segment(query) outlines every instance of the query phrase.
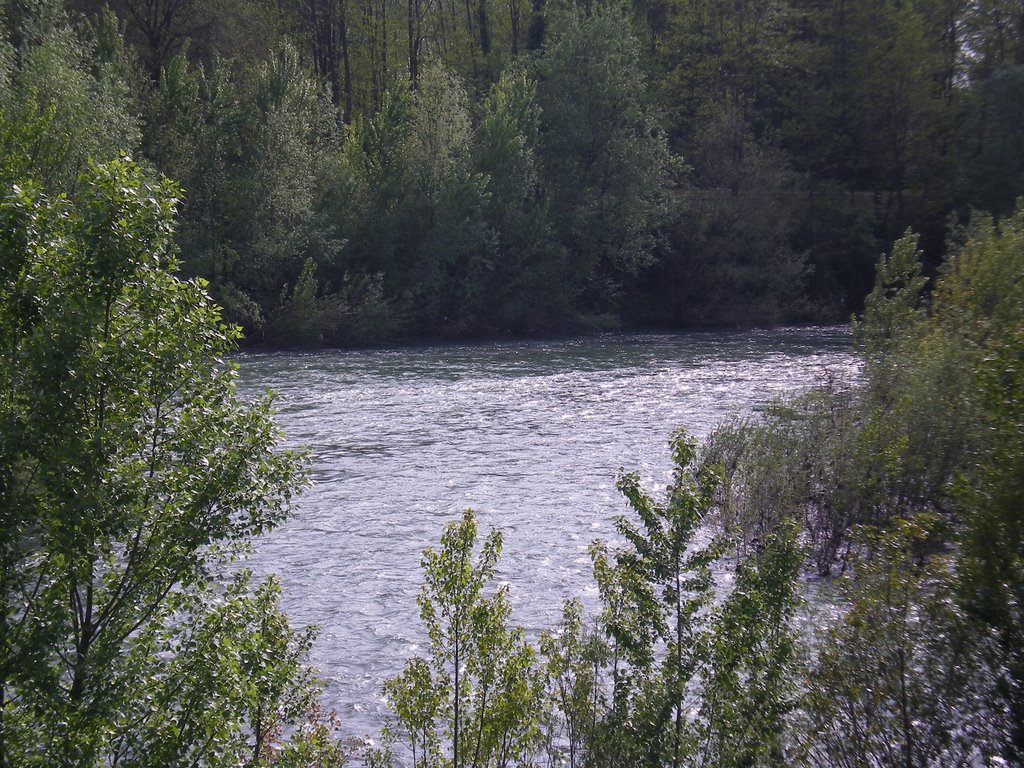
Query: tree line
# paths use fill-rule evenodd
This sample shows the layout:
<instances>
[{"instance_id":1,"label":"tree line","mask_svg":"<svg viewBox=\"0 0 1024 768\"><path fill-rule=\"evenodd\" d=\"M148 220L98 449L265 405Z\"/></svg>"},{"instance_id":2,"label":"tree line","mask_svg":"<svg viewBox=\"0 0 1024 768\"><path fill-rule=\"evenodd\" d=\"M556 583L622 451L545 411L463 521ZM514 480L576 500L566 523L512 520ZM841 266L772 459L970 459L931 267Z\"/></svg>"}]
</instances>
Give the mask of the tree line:
<instances>
[{"instance_id":1,"label":"tree line","mask_svg":"<svg viewBox=\"0 0 1024 768\"><path fill-rule=\"evenodd\" d=\"M3 14L2 111L9 122L48 122L34 161L51 190L72 192L85 158L109 160L124 152L183 186L178 247L183 275L204 277L229 318L243 326L249 341L282 345L359 344L399 337L467 337L640 326L674 327L846 319L870 289L872 264L908 226L920 233L929 275L943 258L947 230L979 210L1004 216L1024 189L1021 116L1023 49L1020 7L1006 0L747 1L669 0L625 2L397 0L116 0L107 6L81 0L9 0Z\"/></svg>"}]
</instances>

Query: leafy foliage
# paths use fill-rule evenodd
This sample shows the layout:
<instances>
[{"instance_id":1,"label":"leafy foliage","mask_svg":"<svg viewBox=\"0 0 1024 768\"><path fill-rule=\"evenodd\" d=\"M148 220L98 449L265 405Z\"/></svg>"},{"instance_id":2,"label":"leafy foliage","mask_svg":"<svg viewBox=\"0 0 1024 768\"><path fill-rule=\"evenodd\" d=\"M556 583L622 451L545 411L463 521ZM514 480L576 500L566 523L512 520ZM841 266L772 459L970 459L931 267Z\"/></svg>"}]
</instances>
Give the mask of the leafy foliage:
<instances>
[{"instance_id":1,"label":"leafy foliage","mask_svg":"<svg viewBox=\"0 0 1024 768\"><path fill-rule=\"evenodd\" d=\"M547 735L546 751L557 760L574 767L598 762L599 758L590 752L599 749L598 726L607 705L605 671L609 661L608 646L601 634L585 625L582 602L570 599L564 605L561 625L554 631L544 633L541 638L540 651L545 660L545 673L548 699L545 704Z\"/></svg>"},{"instance_id":2,"label":"leafy foliage","mask_svg":"<svg viewBox=\"0 0 1024 768\"><path fill-rule=\"evenodd\" d=\"M608 327L625 320L679 325L838 317L857 309L870 284L870 259L887 248L854 334L866 362L861 383L838 382L717 431L701 461L686 439L675 442L677 476L665 502L653 501L630 474L618 483L637 517L618 521L624 547L593 550L603 612L592 629L570 603L560 632L543 637L548 711L541 712L541 669L509 618L504 594L484 595L501 547L490 537L473 565L476 532L468 515L425 561L428 582L421 606L434 650L389 685L398 724L422 764L529 762L546 727L551 751L577 765L811 762L922 765L1017 759L1024 750L1020 496L1023 213L1011 211L1024 186L1020 100L1024 42L1019 2L648 0L631 4L468 0L464 3L219 0L116 0L111 11L89 2L7 2L0 18L0 239L2 386L0 405L0 763L337 764L345 755L311 702L315 686L303 661L311 636L291 631L276 606L276 588L224 570L249 539L280 521L303 478L302 461L278 450L268 400L246 407L234 400L231 369L218 361L239 339L204 292L208 288L252 339L278 344L367 343L397 335L454 336ZM802 712L816 735L794 739L794 576L804 551L822 576L851 571L843 610L812 653ZM134 152L184 185L179 263L171 255L173 188L152 183L120 153ZM735 587L715 600L713 584L726 544L702 538L713 513L737 545Z\"/></svg>"},{"instance_id":3,"label":"leafy foliage","mask_svg":"<svg viewBox=\"0 0 1024 768\"><path fill-rule=\"evenodd\" d=\"M88 159L99 161L115 159L120 153L133 151L139 145L140 129L133 98L124 74L126 52L114 42L107 51L102 48L99 30L76 28L58 3L26 14L17 32L21 45L10 47L10 33L1 25L0 60L0 117L4 125L4 153L18 158L21 165L5 178L8 182L30 176L54 193L72 191Z\"/></svg>"},{"instance_id":4,"label":"leafy foliage","mask_svg":"<svg viewBox=\"0 0 1024 768\"><path fill-rule=\"evenodd\" d=\"M972 764L991 755L1011 762L1020 750L1019 587L1020 583L1019 482L1021 454L1019 352L1024 305L1021 296L1024 244L1019 211L999 223L981 218L939 276L927 308L915 237L907 235L879 265L878 283L854 332L867 361L859 386L827 387L769 410L761 421L724 428L714 435L710 455L729 466L721 520L738 528L749 543L776 529L788 513L796 516L822 573L854 563L846 615L832 626L816 660L805 710L811 721L812 758L834 765L923 765Z\"/></svg>"},{"instance_id":5,"label":"leafy foliage","mask_svg":"<svg viewBox=\"0 0 1024 768\"><path fill-rule=\"evenodd\" d=\"M695 443L681 431L672 442L676 473L665 503L657 503L641 489L636 475L622 475L618 485L640 523L621 516L615 524L626 545L612 551L601 545L593 546L594 570L603 608L593 632L584 630L579 605L567 603L560 632L544 637L541 648L548 660L549 695L562 741L554 741L554 753L566 757L571 765L776 765L789 754L787 722L795 707L797 687L794 672L796 640L792 624L799 601L796 579L803 559L793 526L770 537L761 551L742 561L732 588L718 601L716 591L723 588L712 569L728 549L723 539L702 542L720 477L716 471L696 464Z\"/></svg>"},{"instance_id":6,"label":"leafy foliage","mask_svg":"<svg viewBox=\"0 0 1024 768\"><path fill-rule=\"evenodd\" d=\"M1024 436L1021 348L1024 317L1024 207L1019 209L997 225L992 220L982 221L946 273L935 300L935 312L942 327L967 339L975 360L976 388L972 393L978 400L987 439L976 441L963 463L954 491L963 526L958 540L963 552L958 565L959 590L967 611L995 636L997 646L997 668L1004 670L1000 688L1009 704L1013 729L1004 748L1004 754L1019 753L1024 742L1021 716L1024 711L1024 663L1021 655L1023 624L1021 610L1024 587L1024 537L1020 517L1020 483Z\"/></svg>"},{"instance_id":7,"label":"leafy foliage","mask_svg":"<svg viewBox=\"0 0 1024 768\"><path fill-rule=\"evenodd\" d=\"M900 2L655 0L578 3L573 0L346 1L180 0L23 0L6 6L0 69L0 108L10 122L35 131L21 156L51 189L70 190L87 157L103 161L132 150L185 187L180 251L186 272L209 279L212 293L253 342L349 344L403 336L460 337L614 327L620 323L683 326L840 320L862 307L875 257L909 228L917 232L929 276L944 256L947 224L968 221L974 208L1005 216L1023 192L1020 18L1012 2ZM335 292L348 311L305 330L278 315L283 287L294 287L311 258L318 297ZM362 151L392 156L374 170L362 167ZM373 147L386 123L398 143Z\"/></svg>"},{"instance_id":8,"label":"leafy foliage","mask_svg":"<svg viewBox=\"0 0 1024 768\"><path fill-rule=\"evenodd\" d=\"M384 732L382 749L373 756L374 764L387 765L394 759L393 745L403 737L412 752L413 766L497 766L528 763L540 740L539 716L542 687L533 647L524 639L522 629L508 627L510 608L504 586L488 597L483 592L493 577L501 548L501 533L494 531L485 539L473 563L477 537L475 515L468 509L460 520L445 527L439 550L426 549L423 560L425 582L419 601L421 618L425 623L431 651L430 657L410 659L402 673L385 684L385 692L398 720Z\"/></svg>"},{"instance_id":9,"label":"leafy foliage","mask_svg":"<svg viewBox=\"0 0 1024 768\"><path fill-rule=\"evenodd\" d=\"M843 584L848 606L845 615L827 632L810 675L805 712L809 722L810 749L816 763L840 766L885 765L939 766L971 764L994 753L998 734L1006 727L993 696L992 674L979 653L978 638L973 636L954 600L950 559L925 555L936 524L934 517L918 516L898 521L886 532L861 532L866 554L857 560L852 575Z\"/></svg>"},{"instance_id":10,"label":"leafy foliage","mask_svg":"<svg viewBox=\"0 0 1024 768\"><path fill-rule=\"evenodd\" d=\"M560 244L568 251L568 279L572 288L583 293L585 309L614 308L624 282L651 263L654 231L667 220L671 201L669 190L676 165L658 123L658 115L645 97L648 85L640 65L638 44L623 7L613 3L586 9L570 4L561 5L548 24L545 51L539 65L538 99L541 107L542 155L552 199L551 214Z\"/></svg>"},{"instance_id":11,"label":"leafy foliage","mask_svg":"<svg viewBox=\"0 0 1024 768\"><path fill-rule=\"evenodd\" d=\"M595 576L605 609L601 619L612 643L612 703L602 731L601 758L611 764L642 764L654 760L678 766L694 751L694 739L687 722L687 694L700 669L705 651L700 619L713 600L711 565L724 551L717 543L689 550L709 510L718 477L707 469L693 476L689 467L694 457L695 444L681 433L672 442L676 471L666 504L659 505L642 490L636 475L623 475L617 485L640 520L641 528L622 516L615 521L618 533L629 543L611 556L599 546L593 552ZM656 647L665 643L664 657L656 659Z\"/></svg>"},{"instance_id":12,"label":"leafy foliage","mask_svg":"<svg viewBox=\"0 0 1024 768\"><path fill-rule=\"evenodd\" d=\"M770 766L794 763L795 745L791 743L791 721L798 710L799 683L797 677L798 637L792 625L801 601L799 578L804 553L797 540L798 525L787 520L767 537L761 550L739 563L734 586L710 625L709 662L702 685L702 702L698 721L699 745L697 752L702 763L720 766Z\"/></svg>"},{"instance_id":13,"label":"leafy foliage","mask_svg":"<svg viewBox=\"0 0 1024 768\"><path fill-rule=\"evenodd\" d=\"M2 337L0 493L0 762L6 765L98 764L260 764L270 748L270 735L278 725L301 720L317 689L304 660L312 634L293 632L276 605L278 590L273 583L252 587L245 573L229 577L228 567L253 538L282 521L306 475L303 457L281 449L268 397L246 406L234 394L235 369L221 360L237 340L198 280L183 281L171 275L174 186L147 182L139 167L122 160L86 169L76 198L50 197L29 180L8 190L2 204Z\"/></svg>"}]
</instances>

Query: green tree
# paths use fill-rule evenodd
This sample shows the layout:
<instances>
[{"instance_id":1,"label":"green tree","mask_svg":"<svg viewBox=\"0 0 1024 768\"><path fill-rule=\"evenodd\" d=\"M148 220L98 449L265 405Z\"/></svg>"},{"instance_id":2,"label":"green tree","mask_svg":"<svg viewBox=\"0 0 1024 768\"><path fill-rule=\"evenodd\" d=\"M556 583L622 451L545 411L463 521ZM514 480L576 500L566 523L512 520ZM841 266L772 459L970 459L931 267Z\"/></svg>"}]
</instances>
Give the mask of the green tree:
<instances>
[{"instance_id":1,"label":"green tree","mask_svg":"<svg viewBox=\"0 0 1024 768\"><path fill-rule=\"evenodd\" d=\"M291 631L277 609L275 587L250 588L243 575L231 580L227 568L253 538L283 520L306 474L303 457L281 449L268 397L246 406L234 395L235 370L221 358L233 350L239 333L223 324L201 281L175 278L172 240L175 191L170 183L150 184L136 165L122 160L86 168L74 199L47 196L29 179L8 188L0 205L0 347L0 761L0 765L98 765L113 761L143 765L260 763L273 721L294 721L299 703L312 695L304 657L309 638Z\"/></svg>"},{"instance_id":2,"label":"green tree","mask_svg":"<svg viewBox=\"0 0 1024 768\"><path fill-rule=\"evenodd\" d=\"M607 706L605 669L607 665L609 646L597 627L585 627L582 603L577 598L565 602L561 624L555 631L542 633L539 647L544 658L548 700L545 709L548 733L547 751L560 763L568 762L569 768L598 763L599 759L590 752L598 747L597 728Z\"/></svg>"},{"instance_id":3,"label":"green tree","mask_svg":"<svg viewBox=\"0 0 1024 768\"><path fill-rule=\"evenodd\" d=\"M675 470L667 501L661 505L645 494L635 473L623 475L616 484L640 520L639 527L624 516L616 519L616 529L627 545L610 553L597 544L592 551L595 576L604 607L601 620L612 643L612 673L613 698L595 747L600 765L684 765L694 754L697 739L690 725L688 699L706 656L702 618L713 602L712 563L724 553L721 541L694 547L696 532L706 523L719 475L707 466L694 469L697 445L681 431L671 443ZM664 643L663 655L656 650Z\"/></svg>"},{"instance_id":4,"label":"green tree","mask_svg":"<svg viewBox=\"0 0 1024 768\"><path fill-rule=\"evenodd\" d=\"M812 283L817 293L828 293L848 312L857 310L860 298L870 287L871 266L879 253L910 226L922 235L924 249L934 265L941 255L947 215L958 203L959 180L964 176L955 144L957 124L961 114L962 53L959 34L964 27L961 2L895 2L891 0L810 2L793 0L782 49L788 54L777 91L776 135L798 171L810 173L813 198L806 201L806 215L801 216L799 245L807 250L816 272Z\"/></svg>"},{"instance_id":5,"label":"green tree","mask_svg":"<svg viewBox=\"0 0 1024 768\"><path fill-rule=\"evenodd\" d=\"M209 279L213 295L221 302L230 321L240 323L251 337L304 345L332 332L341 313L323 312L304 326L294 314L277 319L278 312L290 313L287 293L299 283L307 263L314 267L304 278L315 282L314 292L330 305L344 304L343 298L330 295L327 284L342 244L326 214L326 198L333 189L329 168L340 153L340 128L328 94L304 68L295 47L286 45L257 63L244 79L232 74L233 63L215 59L208 67L191 66L183 53L173 58L163 70L150 104L146 151L162 171L180 179L185 189L181 244L185 272Z\"/></svg>"},{"instance_id":6,"label":"green tree","mask_svg":"<svg viewBox=\"0 0 1024 768\"><path fill-rule=\"evenodd\" d=\"M539 151L540 108L537 102L537 85L524 68L512 65L507 68L484 100L474 150L474 167L486 176L484 216L493 241L493 250L485 265L483 292L488 309L485 324L499 331L530 332L564 323L571 308L570 299L559 284L566 267L563 250L554 242L547 207L543 197Z\"/></svg>"},{"instance_id":7,"label":"green tree","mask_svg":"<svg viewBox=\"0 0 1024 768\"><path fill-rule=\"evenodd\" d=\"M908 341L916 343L926 328L926 310L923 292L927 282L922 273L921 252L918 248L918 237L909 231L894 245L890 255L883 255L877 265L875 286L865 300L865 309L862 319L854 319L853 327L855 343L871 363L878 364L895 357L894 351L898 344Z\"/></svg>"},{"instance_id":8,"label":"green tree","mask_svg":"<svg viewBox=\"0 0 1024 768\"><path fill-rule=\"evenodd\" d=\"M484 293L487 266L492 250L484 216L487 179L473 167L473 132L468 95L457 76L434 61L421 68L417 90L410 92L404 84L387 92L381 112L353 131L344 153L341 186L348 202L341 229L349 243L342 261L353 275L382 274L385 295L393 296L396 313L406 332L424 336L463 335L479 331L487 310Z\"/></svg>"},{"instance_id":9,"label":"green tree","mask_svg":"<svg viewBox=\"0 0 1024 768\"><path fill-rule=\"evenodd\" d=\"M972 634L954 600L952 562L946 557L930 554L929 542L938 520L933 516L919 515L894 522L887 531L865 529L859 532L865 551L844 583L845 613L830 626L811 668L805 705L810 753L816 762L841 768L866 765L967 766L992 755L997 735L1005 726L992 697L992 673L978 653L985 640Z\"/></svg>"},{"instance_id":10,"label":"green tree","mask_svg":"<svg viewBox=\"0 0 1024 768\"><path fill-rule=\"evenodd\" d=\"M1008 704L1011 725L1002 745L1002 755L1008 760L1021 753L1024 742L1024 612L1024 533L1019 512L1024 503L1019 479L1024 473L1024 364L1021 351L1024 347L1024 331L1018 330L1015 334L993 346L980 372L985 404L991 423L990 442L978 452L970 479L962 478L957 487L957 496L964 519L964 528L960 536L962 555L959 564L957 589L969 614L994 636L996 668L1002 672L997 684L1000 695Z\"/></svg>"},{"instance_id":11,"label":"green tree","mask_svg":"<svg viewBox=\"0 0 1024 768\"><path fill-rule=\"evenodd\" d=\"M1011 212L1018 197L1024 193L1024 163L1021 149L1024 145L1024 133L1020 118L1020 105L1024 99L1024 69L1018 64L999 67L982 77L978 72L964 98L968 105L961 126L961 151L963 158L963 184L968 188L965 196L975 208L1004 216Z\"/></svg>"},{"instance_id":12,"label":"green tree","mask_svg":"<svg viewBox=\"0 0 1024 768\"><path fill-rule=\"evenodd\" d=\"M807 552L821 575L829 575L835 567L844 568L850 545L849 529L856 524L882 524L905 507L906 501L898 484L906 451L898 432L901 423L865 406L858 393L841 382L831 382L801 397L769 407L757 421L723 425L710 439L709 458L728 467L720 501L720 521L739 538L741 551L753 551L790 518L798 520L806 538Z\"/></svg>"},{"instance_id":13,"label":"green tree","mask_svg":"<svg viewBox=\"0 0 1024 768\"><path fill-rule=\"evenodd\" d=\"M71 192L87 160L104 161L116 158L120 153L133 151L140 142L140 127L133 98L123 74L124 52L115 39L105 50L101 44L105 28L99 24L96 29L74 27L59 4L27 3L22 17L0 18L0 34L3 38L0 71L0 119L11 125L35 126L32 144L22 148L29 168L24 169L51 192ZM15 147L3 147L8 152L18 151Z\"/></svg>"},{"instance_id":14,"label":"green tree","mask_svg":"<svg viewBox=\"0 0 1024 768\"><path fill-rule=\"evenodd\" d=\"M384 730L383 749L373 759L383 766L393 761L392 747L396 740L404 738L413 754L414 767L442 766L479 768L527 763L540 743L541 676L536 664L534 648L524 639L522 629L508 627L510 607L505 586L488 596L483 592L493 578L501 547L501 534L494 530L486 537L474 562L477 537L475 515L468 509L460 520L445 527L439 550L426 549L423 559L425 583L418 602L430 644L430 658L411 658L401 674L387 682L384 689L397 721Z\"/></svg>"},{"instance_id":15,"label":"green tree","mask_svg":"<svg viewBox=\"0 0 1024 768\"><path fill-rule=\"evenodd\" d=\"M483 309L481 292L483 263L488 251L482 210L485 180L472 166L473 131L468 95L456 75L432 63L421 70L417 89L412 96L412 122L407 153L411 197L404 199L416 218L416 242L406 269L412 281L408 298L422 322L435 333L455 334L464 333L478 323Z\"/></svg>"},{"instance_id":16,"label":"green tree","mask_svg":"<svg viewBox=\"0 0 1024 768\"><path fill-rule=\"evenodd\" d=\"M575 766L774 766L796 756L790 730L797 703L797 637L793 622L800 600L797 578L804 558L795 522L781 523L758 550L739 561L733 588L726 590L715 577L714 565L728 551L725 538L705 538L721 489L721 474L708 462L697 462L696 444L680 430L672 444L676 472L665 502L655 502L640 486L636 475L623 475L617 484L639 521L618 517L615 525L625 544L613 550L596 543L592 549L595 577L602 602L596 633L584 629L579 604L567 603L559 632L545 635L541 647L547 659L549 699L553 712L551 755Z\"/></svg>"},{"instance_id":17,"label":"green tree","mask_svg":"<svg viewBox=\"0 0 1024 768\"><path fill-rule=\"evenodd\" d=\"M538 64L538 99L541 109L541 147L546 191L550 201L550 219L556 228L556 237L568 256L562 278L564 289L586 313L618 311L622 288L653 260L656 229L668 220L676 162L670 152L640 64L638 42L632 33L630 15L620 3L600 4L589 9L566 2L556 10L549 10L544 53Z\"/></svg>"},{"instance_id":18,"label":"green tree","mask_svg":"<svg viewBox=\"0 0 1024 768\"><path fill-rule=\"evenodd\" d=\"M1024 134L1021 127L1020 108L1024 86L1024 20L1015 4L1006 0L984 0L967 4L960 27L962 43L972 54L959 70L967 85L963 90L964 118L961 122L960 149L969 202L977 208L1000 216L1011 213L1018 197L1024 193L1024 163L1021 151Z\"/></svg>"},{"instance_id":19,"label":"green tree","mask_svg":"<svg viewBox=\"0 0 1024 768\"><path fill-rule=\"evenodd\" d=\"M822 575L843 564L853 545L848 532L856 525L886 526L891 519L922 511L948 515L955 513L950 486L968 454L984 441L984 424L974 378L978 354L955 324L961 313L947 299L951 274L943 277L932 296L947 309L928 311L918 238L908 232L879 263L876 286L866 300L864 315L854 321L854 342L865 358L864 378L858 386L833 380L805 395L771 406L756 421L722 427L712 439L712 455L730 468L723 506L725 520L737 527L747 541L761 539L787 517L799 519L808 538L809 551ZM1013 283L1010 273L1000 271L979 279L994 296L998 285ZM976 318L963 323L982 329L988 321Z\"/></svg>"},{"instance_id":20,"label":"green tree","mask_svg":"<svg viewBox=\"0 0 1024 768\"><path fill-rule=\"evenodd\" d=\"M824 573L838 560L854 568L843 589L844 614L818 646L805 706L812 758L831 765L970 765L993 756L1014 763L1020 753L1021 534L1019 525L1021 433L1020 341L1024 310L1024 229L1019 212L998 222L982 217L972 225L942 271L927 302L916 237L905 235L878 267L878 281L854 334L867 362L860 386L831 386L768 410L759 423L715 434L711 456L730 466L723 496L725 520L736 523L751 543L777 528L787 509L800 519L808 542Z\"/></svg>"},{"instance_id":21,"label":"green tree","mask_svg":"<svg viewBox=\"0 0 1024 768\"><path fill-rule=\"evenodd\" d=\"M243 98L244 117L240 126L241 163L234 169L230 199L239 229L236 249L240 255L231 272L230 280L260 307L264 318L270 323L284 283L296 284L309 257L320 267L332 266L341 245L322 216L321 195L326 186L326 165L335 158L338 147L337 118L327 93L303 67L297 49L287 44L263 62Z\"/></svg>"},{"instance_id":22,"label":"green tree","mask_svg":"<svg viewBox=\"0 0 1024 768\"><path fill-rule=\"evenodd\" d=\"M348 272L356 275L381 274L385 296L400 296L404 291L405 251L417 236L413 222L413 207L406 205L406 195L410 194L408 146L412 129L412 99L407 87L403 83L384 92L379 112L349 127L339 163L337 185L340 194L332 201L332 215L346 244L338 263Z\"/></svg>"},{"instance_id":23,"label":"green tree","mask_svg":"<svg viewBox=\"0 0 1024 768\"><path fill-rule=\"evenodd\" d=\"M735 585L709 624L710 642L708 667L700 686L702 702L698 722L700 763L721 768L793 765L795 752L791 737L790 721L797 710L799 683L797 673L798 639L792 623L801 602L799 576L803 561L803 549L798 543L799 527L794 520L786 520L767 536L761 549L738 564Z\"/></svg>"},{"instance_id":24,"label":"green tree","mask_svg":"<svg viewBox=\"0 0 1024 768\"><path fill-rule=\"evenodd\" d=\"M741 128L762 136L776 99L775 84L792 51L782 44L786 28L792 21L791 2L764 2L760 0L737 0L727 5L710 0L671 0L661 3L645 2L650 9L661 5L664 9L648 27L653 36L651 50L652 63L665 75L658 82L659 95L670 112L671 134L681 148L688 149L695 134L722 112L736 115Z\"/></svg>"},{"instance_id":25,"label":"green tree","mask_svg":"<svg viewBox=\"0 0 1024 768\"><path fill-rule=\"evenodd\" d=\"M1024 636L1024 530L1020 516L1022 457L1024 453L1024 369L1021 343L1024 338L1024 207L1019 203L1016 212L998 222L986 218L976 222L966 243L949 266L934 297L934 313L941 328L965 339L972 354L975 389L970 393L977 398L983 438L969 444L954 489L956 512L963 524L959 536L958 590L966 611L996 639L995 667L1003 671L999 687L1009 706L1013 727L1003 747L1003 756L1020 755L1024 742Z\"/></svg>"},{"instance_id":26,"label":"green tree","mask_svg":"<svg viewBox=\"0 0 1024 768\"><path fill-rule=\"evenodd\" d=\"M802 298L809 271L803 255L796 253L791 243L804 196L799 178L788 167L784 153L756 139L746 124L742 110L724 105L709 113L690 140L685 156L689 161L693 172L679 190L679 212L660 251L660 258L644 288L663 305L659 321L687 325L774 323L800 317L807 310Z\"/></svg>"},{"instance_id":27,"label":"green tree","mask_svg":"<svg viewBox=\"0 0 1024 768\"><path fill-rule=\"evenodd\" d=\"M320 689L306 660L315 635L312 627L296 633L277 604L281 589L273 578L253 586L249 572L241 571L224 586L196 596L187 608L194 618L180 624L157 628L138 639L149 644L149 652L159 649L169 657L163 664L150 666L146 683L148 706L135 714L131 728L115 733L107 760L124 766L263 765L287 764L337 766L348 756L336 739L326 739L315 731L324 724L316 720L316 697ZM301 729L286 741L284 728L300 724Z\"/></svg>"},{"instance_id":28,"label":"green tree","mask_svg":"<svg viewBox=\"0 0 1024 768\"><path fill-rule=\"evenodd\" d=\"M294 286L286 286L282 289L280 302L274 311L268 334L271 339L280 339L292 345L315 346L323 343L325 336L334 332L338 327L347 310L344 300L338 295L323 295L318 289L315 273L315 266L312 258L307 258Z\"/></svg>"}]
</instances>

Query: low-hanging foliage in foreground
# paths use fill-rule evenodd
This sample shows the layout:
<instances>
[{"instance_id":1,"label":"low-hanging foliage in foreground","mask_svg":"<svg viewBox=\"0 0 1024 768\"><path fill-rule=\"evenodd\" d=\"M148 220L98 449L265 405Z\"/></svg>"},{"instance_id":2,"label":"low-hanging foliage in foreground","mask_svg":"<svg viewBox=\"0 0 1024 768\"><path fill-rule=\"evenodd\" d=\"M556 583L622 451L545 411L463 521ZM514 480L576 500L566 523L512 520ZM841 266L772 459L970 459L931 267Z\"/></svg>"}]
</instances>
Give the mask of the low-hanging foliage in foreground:
<instances>
[{"instance_id":1,"label":"low-hanging foliage in foreground","mask_svg":"<svg viewBox=\"0 0 1024 768\"><path fill-rule=\"evenodd\" d=\"M710 437L708 459L728 468L720 506L721 521L747 544L756 541L783 519L799 519L812 559L821 575L851 570L839 604L846 612L815 648L805 711L818 735L811 752L820 765L970 765L992 757L1017 766L1024 751L1024 666L1021 662L1024 559L1020 488L1024 435L1021 341L1024 336L1024 205L1002 220L981 217L964 233L928 294L915 237L908 233L879 264L876 287L867 300L864 316L854 323L854 340L865 361L862 379L854 385L835 383L768 410L762 419L728 425Z\"/></svg>"},{"instance_id":2,"label":"low-hanging foliage in foreground","mask_svg":"<svg viewBox=\"0 0 1024 768\"><path fill-rule=\"evenodd\" d=\"M445 529L439 550L427 549L423 563L427 579L419 602L431 648L429 658L414 658L384 689L395 715L385 729L382 747L370 757L373 765L390 765L403 753L419 768L454 766L458 768L540 764L545 759L574 766L693 765L708 757L717 765L777 764L792 750L783 725L791 718L796 700L792 664L796 649L792 623L799 600L796 578L802 558L793 528L772 533L762 550L739 566L732 591L716 602L712 565L724 552L723 541L698 544L718 480L714 472L695 472L696 444L681 433L672 444L677 470L665 502L654 501L640 486L636 475L622 475L618 485L638 519L619 517L616 528L626 543L614 550L596 543L591 551L603 609L592 627L587 627L578 601L567 602L561 627L540 637L539 651L510 625L506 588L490 589L502 536L494 530L478 548L475 515L470 511Z\"/></svg>"}]
</instances>

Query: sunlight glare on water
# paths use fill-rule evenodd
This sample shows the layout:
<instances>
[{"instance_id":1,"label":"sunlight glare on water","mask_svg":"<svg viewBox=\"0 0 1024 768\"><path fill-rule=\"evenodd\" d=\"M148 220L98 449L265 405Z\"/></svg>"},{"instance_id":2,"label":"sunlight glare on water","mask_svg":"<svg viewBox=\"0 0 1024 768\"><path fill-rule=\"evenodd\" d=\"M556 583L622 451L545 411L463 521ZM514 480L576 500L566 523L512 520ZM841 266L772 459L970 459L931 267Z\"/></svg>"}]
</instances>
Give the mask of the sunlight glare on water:
<instances>
[{"instance_id":1,"label":"sunlight glare on water","mask_svg":"<svg viewBox=\"0 0 1024 768\"><path fill-rule=\"evenodd\" d=\"M679 425L700 438L728 417L749 414L757 405L807 388L828 375L850 379L859 372L845 327L673 335L609 335L553 342L512 342L363 351L240 355L240 393L249 398L268 388L277 394L278 419L290 445L305 447L312 455L314 485L300 500L294 517L260 543L250 565L259 573L278 573L283 583L285 608L294 623L321 626L313 657L327 683L327 704L337 710L349 734L376 734L385 712L379 689L385 678L399 672L405 658L424 649L425 640L415 601L421 582L419 563L423 548L436 545L443 525L469 506L478 511L482 530L499 526L505 535L499 579L509 582L515 620L532 633L556 625L564 598L596 599L586 547L591 541L612 536L611 517L627 511L613 484L620 468L639 472L649 489L661 489L671 477L667 440Z\"/></svg>"}]
</instances>

